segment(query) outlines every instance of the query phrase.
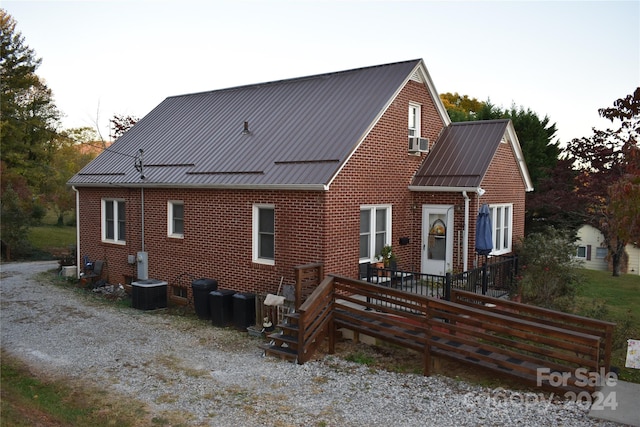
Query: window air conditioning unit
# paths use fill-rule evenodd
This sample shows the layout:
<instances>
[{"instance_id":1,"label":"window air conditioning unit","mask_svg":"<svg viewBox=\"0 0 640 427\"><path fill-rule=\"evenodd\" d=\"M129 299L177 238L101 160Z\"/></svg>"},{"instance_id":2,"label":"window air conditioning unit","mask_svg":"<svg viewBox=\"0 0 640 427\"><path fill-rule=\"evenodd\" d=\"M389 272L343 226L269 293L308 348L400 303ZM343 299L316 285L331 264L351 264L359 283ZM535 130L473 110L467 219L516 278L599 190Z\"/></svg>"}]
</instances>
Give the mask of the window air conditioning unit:
<instances>
[{"instance_id":1,"label":"window air conditioning unit","mask_svg":"<svg viewBox=\"0 0 640 427\"><path fill-rule=\"evenodd\" d=\"M428 138L409 137L409 147L408 151L411 153L424 153L428 152L429 148L429 142Z\"/></svg>"}]
</instances>

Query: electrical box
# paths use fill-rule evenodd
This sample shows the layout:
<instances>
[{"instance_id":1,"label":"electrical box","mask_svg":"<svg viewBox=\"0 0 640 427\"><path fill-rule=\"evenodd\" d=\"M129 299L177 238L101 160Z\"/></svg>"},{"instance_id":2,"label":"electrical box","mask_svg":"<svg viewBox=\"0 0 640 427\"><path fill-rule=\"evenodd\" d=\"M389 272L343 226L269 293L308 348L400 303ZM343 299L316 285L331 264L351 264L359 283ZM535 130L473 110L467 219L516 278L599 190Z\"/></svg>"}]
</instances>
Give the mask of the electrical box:
<instances>
[{"instance_id":1,"label":"electrical box","mask_svg":"<svg viewBox=\"0 0 640 427\"><path fill-rule=\"evenodd\" d=\"M137 280L148 280L148 252L137 252Z\"/></svg>"}]
</instances>

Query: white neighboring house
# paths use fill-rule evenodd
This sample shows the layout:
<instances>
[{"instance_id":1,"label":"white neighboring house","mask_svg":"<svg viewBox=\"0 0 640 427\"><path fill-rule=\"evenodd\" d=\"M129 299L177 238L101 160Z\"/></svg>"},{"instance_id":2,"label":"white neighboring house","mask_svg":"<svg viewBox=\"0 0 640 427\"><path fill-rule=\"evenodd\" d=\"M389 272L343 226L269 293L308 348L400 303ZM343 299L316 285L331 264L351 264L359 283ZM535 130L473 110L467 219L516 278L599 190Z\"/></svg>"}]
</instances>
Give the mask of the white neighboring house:
<instances>
[{"instance_id":1,"label":"white neighboring house","mask_svg":"<svg viewBox=\"0 0 640 427\"><path fill-rule=\"evenodd\" d=\"M577 244L578 245L576 257L584 262L584 267L588 269L600 270L605 271L609 270L609 266L607 258L608 251L604 244L604 236L598 229L590 225L584 225L578 230L577 237L578 237ZM625 271L624 265L620 273L626 273L640 275L640 247L632 243L626 245L626 250L628 257L628 267Z\"/></svg>"}]
</instances>

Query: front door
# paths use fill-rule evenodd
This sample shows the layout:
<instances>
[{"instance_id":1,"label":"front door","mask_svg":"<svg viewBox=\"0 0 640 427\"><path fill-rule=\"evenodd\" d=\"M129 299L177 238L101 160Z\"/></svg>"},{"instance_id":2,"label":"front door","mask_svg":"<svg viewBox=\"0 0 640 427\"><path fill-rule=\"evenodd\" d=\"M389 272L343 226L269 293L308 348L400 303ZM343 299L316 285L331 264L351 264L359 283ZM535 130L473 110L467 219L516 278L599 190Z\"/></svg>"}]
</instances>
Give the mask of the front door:
<instances>
[{"instance_id":1,"label":"front door","mask_svg":"<svg viewBox=\"0 0 640 427\"><path fill-rule=\"evenodd\" d=\"M425 274L444 275L451 270L453 253L453 239L454 207L449 205L423 205L422 214L422 241L421 272Z\"/></svg>"}]
</instances>

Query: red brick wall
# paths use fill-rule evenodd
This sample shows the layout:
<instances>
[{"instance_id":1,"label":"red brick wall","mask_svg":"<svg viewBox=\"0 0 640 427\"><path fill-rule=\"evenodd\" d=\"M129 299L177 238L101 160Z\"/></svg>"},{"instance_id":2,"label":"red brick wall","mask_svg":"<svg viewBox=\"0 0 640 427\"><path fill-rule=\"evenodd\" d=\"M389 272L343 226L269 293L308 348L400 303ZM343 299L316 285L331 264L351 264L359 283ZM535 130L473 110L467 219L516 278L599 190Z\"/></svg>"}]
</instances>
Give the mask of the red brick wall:
<instances>
[{"instance_id":1,"label":"red brick wall","mask_svg":"<svg viewBox=\"0 0 640 427\"><path fill-rule=\"evenodd\" d=\"M234 191L179 189L148 189L144 190L145 249L149 259L149 277L167 281L171 284L182 284L189 287L192 279L204 277L217 279L219 287L240 291L275 292L281 276L285 276L285 283L293 283L293 266L319 260L322 256L320 237L323 233L322 208L323 194L318 192ZM82 203L80 208L81 254L107 261L105 276L112 283L125 283L125 276L136 276L135 265L127 265L127 255L133 255L142 250L141 219L141 190L115 189L80 189ZM252 263L252 217L254 204L275 204L276 228L276 266ZM101 197L122 198L126 199L126 246L101 242L100 229ZM184 239L167 237L167 203L170 199L184 201Z\"/></svg>"}]
</instances>

